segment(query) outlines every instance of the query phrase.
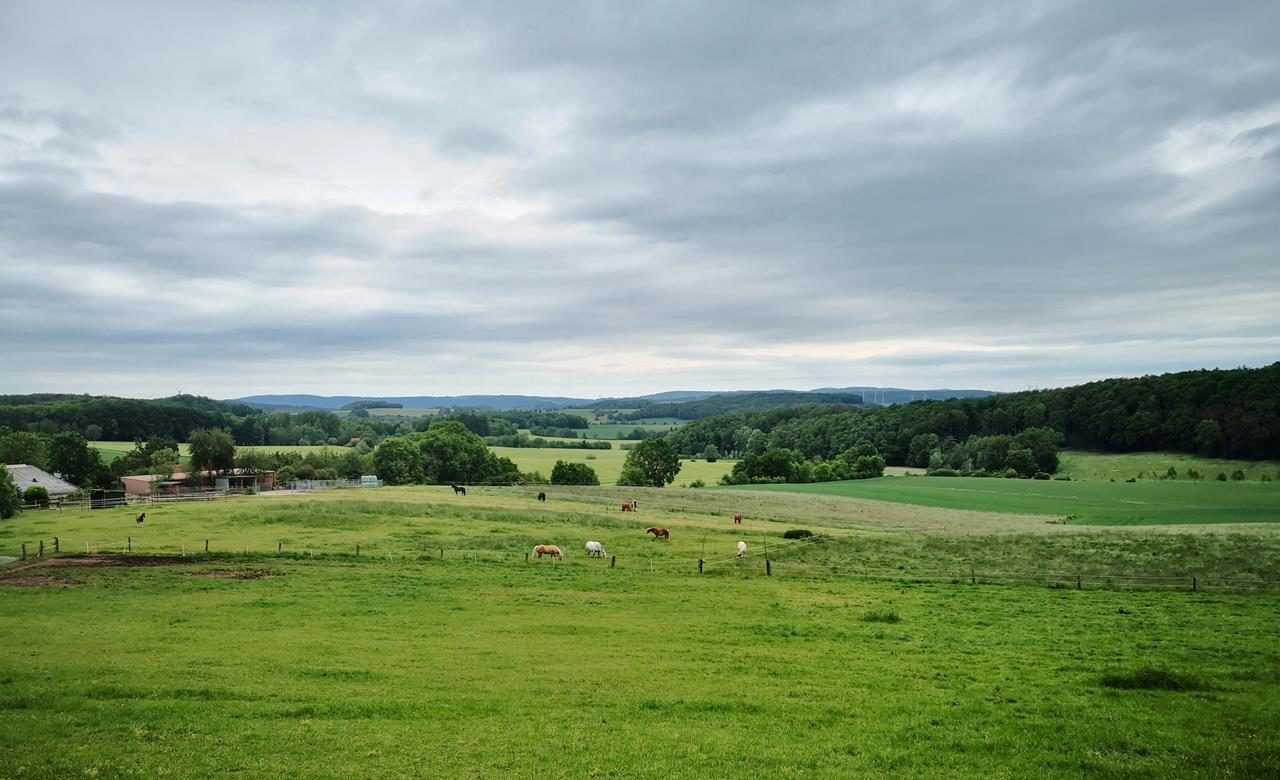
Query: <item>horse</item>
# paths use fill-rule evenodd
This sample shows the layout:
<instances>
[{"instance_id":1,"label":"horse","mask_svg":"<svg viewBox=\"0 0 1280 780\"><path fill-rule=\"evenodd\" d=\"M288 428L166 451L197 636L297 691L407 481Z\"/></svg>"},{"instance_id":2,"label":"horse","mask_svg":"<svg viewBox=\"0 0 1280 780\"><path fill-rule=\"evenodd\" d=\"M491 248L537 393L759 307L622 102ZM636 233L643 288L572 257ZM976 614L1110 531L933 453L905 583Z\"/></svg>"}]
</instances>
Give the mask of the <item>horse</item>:
<instances>
[{"instance_id":1,"label":"horse","mask_svg":"<svg viewBox=\"0 0 1280 780\"><path fill-rule=\"evenodd\" d=\"M638 512L638 502L633 498L630 502L631 507L631 511Z\"/></svg>"},{"instance_id":2,"label":"horse","mask_svg":"<svg viewBox=\"0 0 1280 780\"><path fill-rule=\"evenodd\" d=\"M664 528L650 527L646 529L646 533L652 533L656 540L660 538L669 540L670 534L669 529Z\"/></svg>"},{"instance_id":3,"label":"horse","mask_svg":"<svg viewBox=\"0 0 1280 780\"><path fill-rule=\"evenodd\" d=\"M546 502L546 492L539 492L537 495L537 500L541 502Z\"/></svg>"},{"instance_id":4,"label":"horse","mask_svg":"<svg viewBox=\"0 0 1280 780\"><path fill-rule=\"evenodd\" d=\"M466 488L463 486L455 485L451 485L451 486L456 496L458 494L466 495Z\"/></svg>"},{"instance_id":5,"label":"horse","mask_svg":"<svg viewBox=\"0 0 1280 780\"><path fill-rule=\"evenodd\" d=\"M585 545L586 552L589 557L598 557L603 558L607 555L604 547L599 541L587 541Z\"/></svg>"},{"instance_id":6,"label":"horse","mask_svg":"<svg viewBox=\"0 0 1280 780\"><path fill-rule=\"evenodd\" d=\"M145 517L145 511L137 515L135 519L136 524L139 528L144 525Z\"/></svg>"},{"instance_id":7,"label":"horse","mask_svg":"<svg viewBox=\"0 0 1280 780\"><path fill-rule=\"evenodd\" d=\"M532 551L536 558L540 558L547 555L557 559L563 560L563 554L560 548L555 545L543 545L541 544L534 547Z\"/></svg>"},{"instance_id":8,"label":"horse","mask_svg":"<svg viewBox=\"0 0 1280 780\"><path fill-rule=\"evenodd\" d=\"M634 511L632 504L632 502L623 502L621 506L621 511L624 512Z\"/></svg>"},{"instance_id":9,"label":"horse","mask_svg":"<svg viewBox=\"0 0 1280 780\"><path fill-rule=\"evenodd\" d=\"M739 541L737 544L737 552L736 557L740 559L744 558L746 554L748 546L745 541Z\"/></svg>"},{"instance_id":10,"label":"horse","mask_svg":"<svg viewBox=\"0 0 1280 780\"><path fill-rule=\"evenodd\" d=\"M733 519L735 524L741 524L744 516L740 513L735 513Z\"/></svg>"}]
</instances>

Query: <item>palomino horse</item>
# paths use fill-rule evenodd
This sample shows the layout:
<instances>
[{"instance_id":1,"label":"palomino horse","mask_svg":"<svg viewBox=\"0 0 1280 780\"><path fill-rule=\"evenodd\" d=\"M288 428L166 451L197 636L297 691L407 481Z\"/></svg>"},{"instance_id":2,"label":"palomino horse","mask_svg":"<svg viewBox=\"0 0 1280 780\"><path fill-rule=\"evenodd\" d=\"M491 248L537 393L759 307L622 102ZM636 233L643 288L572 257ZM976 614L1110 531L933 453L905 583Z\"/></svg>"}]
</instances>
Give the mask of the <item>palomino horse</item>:
<instances>
[{"instance_id":1,"label":"palomino horse","mask_svg":"<svg viewBox=\"0 0 1280 780\"><path fill-rule=\"evenodd\" d=\"M650 527L646 529L646 533L652 533L656 539L662 538L663 539L669 539L670 535L670 530L666 528Z\"/></svg>"},{"instance_id":2,"label":"palomino horse","mask_svg":"<svg viewBox=\"0 0 1280 780\"><path fill-rule=\"evenodd\" d=\"M737 552L736 557L740 559L744 558L746 554L748 546L745 541L739 541L737 544Z\"/></svg>"},{"instance_id":3,"label":"palomino horse","mask_svg":"<svg viewBox=\"0 0 1280 780\"><path fill-rule=\"evenodd\" d=\"M536 558L540 558L546 555L558 559L563 560L563 554L560 548L555 545L543 545L541 544L534 547L532 551Z\"/></svg>"},{"instance_id":4,"label":"palomino horse","mask_svg":"<svg viewBox=\"0 0 1280 780\"><path fill-rule=\"evenodd\" d=\"M733 519L735 524L741 524L744 516L740 513L735 513Z\"/></svg>"},{"instance_id":5,"label":"palomino horse","mask_svg":"<svg viewBox=\"0 0 1280 780\"><path fill-rule=\"evenodd\" d=\"M458 494L466 495L466 488L455 484L451 486L456 496Z\"/></svg>"}]
</instances>

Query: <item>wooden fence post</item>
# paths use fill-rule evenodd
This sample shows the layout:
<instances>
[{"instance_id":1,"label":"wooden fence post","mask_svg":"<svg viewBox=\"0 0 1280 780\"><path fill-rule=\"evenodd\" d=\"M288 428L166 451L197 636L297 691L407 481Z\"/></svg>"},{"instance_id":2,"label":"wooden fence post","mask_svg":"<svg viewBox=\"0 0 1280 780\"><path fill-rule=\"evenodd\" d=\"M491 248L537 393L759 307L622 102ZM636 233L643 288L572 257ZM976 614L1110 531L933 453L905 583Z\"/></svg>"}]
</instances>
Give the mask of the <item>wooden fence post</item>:
<instances>
[{"instance_id":1,"label":"wooden fence post","mask_svg":"<svg viewBox=\"0 0 1280 780\"><path fill-rule=\"evenodd\" d=\"M611 556L611 562L610 567L611 569L616 567L616 555L612 555L614 556Z\"/></svg>"},{"instance_id":2,"label":"wooden fence post","mask_svg":"<svg viewBox=\"0 0 1280 780\"><path fill-rule=\"evenodd\" d=\"M360 552L360 545L356 543L355 550L355 556L359 558Z\"/></svg>"},{"instance_id":3,"label":"wooden fence post","mask_svg":"<svg viewBox=\"0 0 1280 780\"><path fill-rule=\"evenodd\" d=\"M279 541L277 550L278 554L282 552L282 541Z\"/></svg>"},{"instance_id":4,"label":"wooden fence post","mask_svg":"<svg viewBox=\"0 0 1280 780\"><path fill-rule=\"evenodd\" d=\"M766 559L766 572L767 576L771 576L771 561L768 559Z\"/></svg>"},{"instance_id":5,"label":"wooden fence post","mask_svg":"<svg viewBox=\"0 0 1280 780\"><path fill-rule=\"evenodd\" d=\"M976 584L976 574L973 567L971 567L971 584Z\"/></svg>"},{"instance_id":6,"label":"wooden fence post","mask_svg":"<svg viewBox=\"0 0 1280 780\"><path fill-rule=\"evenodd\" d=\"M698 561L698 568L699 574L703 574L704 563L703 559L700 558Z\"/></svg>"},{"instance_id":7,"label":"wooden fence post","mask_svg":"<svg viewBox=\"0 0 1280 780\"><path fill-rule=\"evenodd\" d=\"M524 555L524 559L526 563L529 561L529 553L525 551Z\"/></svg>"},{"instance_id":8,"label":"wooden fence post","mask_svg":"<svg viewBox=\"0 0 1280 780\"><path fill-rule=\"evenodd\" d=\"M440 547L439 554L440 560L444 560L444 549Z\"/></svg>"},{"instance_id":9,"label":"wooden fence post","mask_svg":"<svg viewBox=\"0 0 1280 780\"><path fill-rule=\"evenodd\" d=\"M22 543L21 548L21 560L27 560L27 548L26 543Z\"/></svg>"},{"instance_id":10,"label":"wooden fence post","mask_svg":"<svg viewBox=\"0 0 1280 780\"><path fill-rule=\"evenodd\" d=\"M1196 576L1192 576L1192 589L1195 593L1198 589L1198 581Z\"/></svg>"},{"instance_id":11,"label":"wooden fence post","mask_svg":"<svg viewBox=\"0 0 1280 780\"><path fill-rule=\"evenodd\" d=\"M60 552L60 541L59 537L55 536L53 540L54 552L56 553Z\"/></svg>"},{"instance_id":12,"label":"wooden fence post","mask_svg":"<svg viewBox=\"0 0 1280 780\"><path fill-rule=\"evenodd\" d=\"M1077 578L1077 590L1082 590L1082 579L1080 575L1078 575Z\"/></svg>"},{"instance_id":13,"label":"wooden fence post","mask_svg":"<svg viewBox=\"0 0 1280 780\"><path fill-rule=\"evenodd\" d=\"M131 535L127 538L127 551L130 552L132 551Z\"/></svg>"},{"instance_id":14,"label":"wooden fence post","mask_svg":"<svg viewBox=\"0 0 1280 780\"><path fill-rule=\"evenodd\" d=\"M204 552L207 553L209 552L209 541L207 538L204 543Z\"/></svg>"},{"instance_id":15,"label":"wooden fence post","mask_svg":"<svg viewBox=\"0 0 1280 780\"><path fill-rule=\"evenodd\" d=\"M38 557L42 558L44 555L44 541L39 539Z\"/></svg>"}]
</instances>

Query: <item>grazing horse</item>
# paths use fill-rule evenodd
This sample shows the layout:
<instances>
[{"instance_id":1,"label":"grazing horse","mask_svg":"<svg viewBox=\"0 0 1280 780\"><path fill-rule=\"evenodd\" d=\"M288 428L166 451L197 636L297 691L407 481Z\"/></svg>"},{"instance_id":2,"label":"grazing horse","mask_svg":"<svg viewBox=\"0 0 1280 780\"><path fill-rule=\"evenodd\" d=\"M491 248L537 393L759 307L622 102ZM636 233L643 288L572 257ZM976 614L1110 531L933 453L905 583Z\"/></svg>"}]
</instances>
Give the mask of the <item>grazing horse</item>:
<instances>
[{"instance_id":1,"label":"grazing horse","mask_svg":"<svg viewBox=\"0 0 1280 780\"><path fill-rule=\"evenodd\" d=\"M451 485L451 486L456 496L458 494L466 495L466 488L463 486L455 485Z\"/></svg>"},{"instance_id":2,"label":"grazing horse","mask_svg":"<svg viewBox=\"0 0 1280 780\"><path fill-rule=\"evenodd\" d=\"M145 511L137 515L135 519L136 525L140 527L144 525L145 517Z\"/></svg>"},{"instance_id":3,"label":"grazing horse","mask_svg":"<svg viewBox=\"0 0 1280 780\"><path fill-rule=\"evenodd\" d=\"M654 527L650 527L646 529L646 533L652 533L656 540L660 538L669 540L670 534L670 529Z\"/></svg>"},{"instance_id":4,"label":"grazing horse","mask_svg":"<svg viewBox=\"0 0 1280 780\"><path fill-rule=\"evenodd\" d=\"M740 513L735 513L733 519L735 524L741 524L744 516Z\"/></svg>"},{"instance_id":5,"label":"grazing horse","mask_svg":"<svg viewBox=\"0 0 1280 780\"><path fill-rule=\"evenodd\" d=\"M541 502L546 502L546 492L539 492L537 495L537 499Z\"/></svg>"},{"instance_id":6,"label":"grazing horse","mask_svg":"<svg viewBox=\"0 0 1280 780\"><path fill-rule=\"evenodd\" d=\"M606 557L606 552L604 547L599 541L587 541L585 545L586 552L589 557L598 557L602 558Z\"/></svg>"},{"instance_id":7,"label":"grazing horse","mask_svg":"<svg viewBox=\"0 0 1280 780\"><path fill-rule=\"evenodd\" d=\"M536 558L540 558L547 555L557 559L563 560L563 554L560 548L555 545L543 545L541 544L534 547L532 551Z\"/></svg>"},{"instance_id":8,"label":"grazing horse","mask_svg":"<svg viewBox=\"0 0 1280 780\"><path fill-rule=\"evenodd\" d=\"M631 511L638 512L638 502L633 498L630 502L631 507Z\"/></svg>"},{"instance_id":9,"label":"grazing horse","mask_svg":"<svg viewBox=\"0 0 1280 780\"><path fill-rule=\"evenodd\" d=\"M634 511L632 504L629 500L628 502L623 502L621 506L621 511L624 512Z\"/></svg>"},{"instance_id":10,"label":"grazing horse","mask_svg":"<svg viewBox=\"0 0 1280 780\"><path fill-rule=\"evenodd\" d=\"M748 546L745 541L739 541L737 544L737 552L736 557L740 559L744 558L746 554Z\"/></svg>"}]
</instances>

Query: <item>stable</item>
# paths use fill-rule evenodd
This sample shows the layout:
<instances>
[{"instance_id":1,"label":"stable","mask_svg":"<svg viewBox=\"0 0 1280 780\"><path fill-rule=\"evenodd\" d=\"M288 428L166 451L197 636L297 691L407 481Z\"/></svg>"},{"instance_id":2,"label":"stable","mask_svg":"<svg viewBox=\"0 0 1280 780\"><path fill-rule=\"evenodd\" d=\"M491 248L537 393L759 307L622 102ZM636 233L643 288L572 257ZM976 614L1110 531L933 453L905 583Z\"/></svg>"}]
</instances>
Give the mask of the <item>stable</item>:
<instances>
[{"instance_id":1,"label":"stable","mask_svg":"<svg viewBox=\"0 0 1280 780\"><path fill-rule=\"evenodd\" d=\"M21 492L32 486L41 486L45 488L51 498L60 498L79 491L78 487L64 480L37 467L26 464L5 465L9 472L17 489Z\"/></svg>"},{"instance_id":2,"label":"stable","mask_svg":"<svg viewBox=\"0 0 1280 780\"><path fill-rule=\"evenodd\" d=\"M188 474L179 472L168 475L136 475L120 477L120 481L127 495L143 495L160 494L179 495L183 493L213 490L224 492L237 492L275 490L275 471L254 471L237 469L226 473L203 472L201 484L197 484Z\"/></svg>"}]
</instances>

